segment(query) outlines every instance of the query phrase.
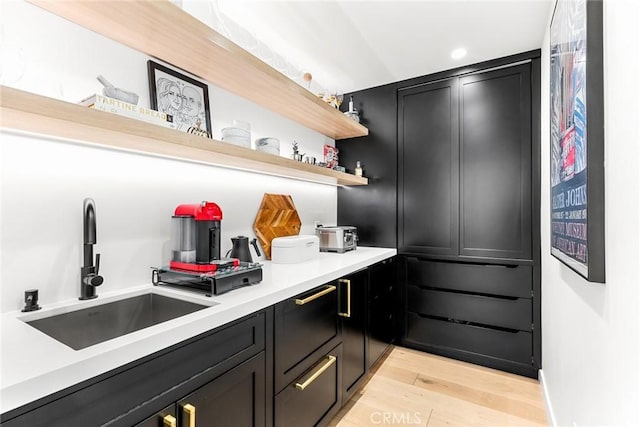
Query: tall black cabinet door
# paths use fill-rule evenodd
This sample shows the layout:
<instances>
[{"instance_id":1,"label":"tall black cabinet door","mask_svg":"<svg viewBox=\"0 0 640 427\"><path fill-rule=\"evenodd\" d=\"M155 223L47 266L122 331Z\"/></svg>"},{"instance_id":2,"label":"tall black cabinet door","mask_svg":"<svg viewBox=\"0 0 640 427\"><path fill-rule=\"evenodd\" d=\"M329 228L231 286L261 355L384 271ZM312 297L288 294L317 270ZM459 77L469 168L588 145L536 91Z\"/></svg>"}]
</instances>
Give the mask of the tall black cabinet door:
<instances>
[{"instance_id":1,"label":"tall black cabinet door","mask_svg":"<svg viewBox=\"0 0 640 427\"><path fill-rule=\"evenodd\" d=\"M460 255L483 257L521 259L531 259L532 253L531 228L532 195L531 142L531 90L530 63L460 78Z\"/></svg>"},{"instance_id":2,"label":"tall black cabinet door","mask_svg":"<svg viewBox=\"0 0 640 427\"><path fill-rule=\"evenodd\" d=\"M342 374L343 396L343 403L346 403L354 392L367 371L366 359L367 343L366 325L367 315L367 302L368 270L364 269L338 280L340 293L340 304L339 315L342 321L343 355Z\"/></svg>"},{"instance_id":3,"label":"tall black cabinet door","mask_svg":"<svg viewBox=\"0 0 640 427\"><path fill-rule=\"evenodd\" d=\"M402 252L425 253L437 255L458 255L458 247L458 87L457 78L419 86L398 91L398 145L399 149L398 168L398 250Z\"/></svg>"},{"instance_id":4,"label":"tall black cabinet door","mask_svg":"<svg viewBox=\"0 0 640 427\"><path fill-rule=\"evenodd\" d=\"M393 340L395 332L395 300L397 293L397 267L396 258L390 258L374 265L369 268L369 290L368 294L369 304L368 334L369 338L368 351L368 368L370 368L377 362L387 349Z\"/></svg>"}]
</instances>

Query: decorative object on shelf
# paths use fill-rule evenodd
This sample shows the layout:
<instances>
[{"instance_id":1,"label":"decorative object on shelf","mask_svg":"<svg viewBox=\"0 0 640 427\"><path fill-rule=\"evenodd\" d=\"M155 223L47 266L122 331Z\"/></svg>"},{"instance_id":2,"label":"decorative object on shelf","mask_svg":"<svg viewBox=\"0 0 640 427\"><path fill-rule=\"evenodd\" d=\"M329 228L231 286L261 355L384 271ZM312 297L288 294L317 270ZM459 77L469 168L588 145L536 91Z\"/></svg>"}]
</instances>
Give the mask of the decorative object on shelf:
<instances>
[{"instance_id":1,"label":"decorative object on shelf","mask_svg":"<svg viewBox=\"0 0 640 427\"><path fill-rule=\"evenodd\" d=\"M319 93L316 95L326 103L332 106L333 108L338 109L342 103L344 97L345 96L341 95L326 93Z\"/></svg>"},{"instance_id":2,"label":"decorative object on shelf","mask_svg":"<svg viewBox=\"0 0 640 427\"><path fill-rule=\"evenodd\" d=\"M128 103L123 101L96 94L94 94L80 101L79 105L110 113L127 117L143 121L149 123L173 129L177 129L172 116L158 111Z\"/></svg>"},{"instance_id":3,"label":"decorative object on shelf","mask_svg":"<svg viewBox=\"0 0 640 427\"><path fill-rule=\"evenodd\" d=\"M256 152L257 151L263 152L275 155L280 155L280 143L279 139L271 137L263 137L265 138L260 138L255 141Z\"/></svg>"},{"instance_id":4,"label":"decorative object on shelf","mask_svg":"<svg viewBox=\"0 0 640 427\"><path fill-rule=\"evenodd\" d=\"M353 96L350 96L349 106L349 110L343 114L347 115L346 116L359 123L360 119L359 114L353 103Z\"/></svg>"},{"instance_id":5,"label":"decorative object on shelf","mask_svg":"<svg viewBox=\"0 0 640 427\"><path fill-rule=\"evenodd\" d=\"M334 169L334 167L338 165L338 150L336 147L329 145L324 145L323 151L324 155L324 160L326 167L330 169Z\"/></svg>"},{"instance_id":6,"label":"decorative object on shelf","mask_svg":"<svg viewBox=\"0 0 640 427\"><path fill-rule=\"evenodd\" d=\"M200 129L201 124L201 120L198 118L196 121L195 126L189 127L187 131L187 133L194 134L202 137L211 138L211 135L207 131Z\"/></svg>"},{"instance_id":7,"label":"decorative object on shelf","mask_svg":"<svg viewBox=\"0 0 640 427\"><path fill-rule=\"evenodd\" d=\"M103 95L107 97L115 99L131 104L137 105L139 97L136 93L119 88L115 87L101 75L96 78L103 86Z\"/></svg>"},{"instance_id":8,"label":"decorative object on shelf","mask_svg":"<svg viewBox=\"0 0 640 427\"><path fill-rule=\"evenodd\" d=\"M295 140L292 144L293 153L292 155L292 159L297 161L302 162L303 158L303 156L307 153L300 154L299 151L298 144Z\"/></svg>"},{"instance_id":9,"label":"decorative object on shelf","mask_svg":"<svg viewBox=\"0 0 640 427\"><path fill-rule=\"evenodd\" d=\"M305 72L303 75L303 79L307 84L307 89L310 89L312 78L312 74L308 72Z\"/></svg>"},{"instance_id":10,"label":"decorative object on shelf","mask_svg":"<svg viewBox=\"0 0 640 427\"><path fill-rule=\"evenodd\" d=\"M148 60L148 69L151 107L159 111L173 116L177 130L186 131L195 125L198 119L205 125L203 130L209 134L213 133L210 119L208 85L153 61Z\"/></svg>"},{"instance_id":11,"label":"decorative object on shelf","mask_svg":"<svg viewBox=\"0 0 640 427\"><path fill-rule=\"evenodd\" d=\"M264 250L265 257L271 260L271 243L274 238L278 237L298 235L300 231L301 222L291 195L265 193L264 195L253 225L254 231L258 239Z\"/></svg>"},{"instance_id":12,"label":"decorative object on shelf","mask_svg":"<svg viewBox=\"0 0 640 427\"><path fill-rule=\"evenodd\" d=\"M342 102L343 96L344 95L328 94L324 94L322 98L324 102L328 103L330 105L334 108L339 109L340 106Z\"/></svg>"},{"instance_id":13,"label":"decorative object on shelf","mask_svg":"<svg viewBox=\"0 0 640 427\"><path fill-rule=\"evenodd\" d=\"M308 164L316 165L316 158L311 156L306 156L304 162Z\"/></svg>"},{"instance_id":14,"label":"decorative object on shelf","mask_svg":"<svg viewBox=\"0 0 640 427\"><path fill-rule=\"evenodd\" d=\"M338 165L337 165L333 167L333 170L340 172L346 172L346 171L345 167Z\"/></svg>"},{"instance_id":15,"label":"decorative object on shelf","mask_svg":"<svg viewBox=\"0 0 640 427\"><path fill-rule=\"evenodd\" d=\"M605 283L604 142L603 47L603 1L563 0L557 2L552 18L550 32L550 60L551 112L550 128L551 154L551 254L589 281Z\"/></svg>"},{"instance_id":16,"label":"decorative object on shelf","mask_svg":"<svg viewBox=\"0 0 640 427\"><path fill-rule=\"evenodd\" d=\"M363 170L360 161L356 161L356 165L355 170L354 172L355 176L362 177L363 175Z\"/></svg>"}]
</instances>

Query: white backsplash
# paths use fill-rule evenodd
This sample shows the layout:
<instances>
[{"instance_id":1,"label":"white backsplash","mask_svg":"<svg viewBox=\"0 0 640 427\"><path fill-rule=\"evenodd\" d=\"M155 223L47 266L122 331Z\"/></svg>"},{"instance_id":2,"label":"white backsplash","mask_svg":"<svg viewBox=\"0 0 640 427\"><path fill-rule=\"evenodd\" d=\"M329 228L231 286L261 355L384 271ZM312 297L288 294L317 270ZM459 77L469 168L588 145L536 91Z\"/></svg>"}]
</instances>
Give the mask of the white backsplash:
<instances>
[{"instance_id":1,"label":"white backsplash","mask_svg":"<svg viewBox=\"0 0 640 427\"><path fill-rule=\"evenodd\" d=\"M337 206L337 187L203 165L195 163L86 146L39 137L2 132L0 148L1 163L0 204L0 309L4 312L22 308L24 289L39 288L41 305L78 297L82 241L82 202L85 197L94 198L96 205L98 243L94 250L101 254L101 273L106 280L97 293L150 283L151 267L167 263L169 256L170 218L177 204L209 200L218 203L223 210L222 233L223 253L231 247L230 237L241 234L253 237L252 225L264 192L291 194L302 221L302 233L313 233L314 221L335 225ZM24 58L25 66L21 78L2 83L24 90L68 101L77 101L92 93L100 93L102 87L95 78L100 73L115 85L139 93L141 106L149 106L146 64L148 57L68 22L23 1L12 0L3 5L1 41ZM209 90L214 137L220 138L220 129L238 120L251 122L252 140L264 136L275 136L281 140L281 155L289 155L292 140L298 141L303 152L321 158L323 144L333 145L335 141L210 84Z\"/></svg>"}]
</instances>

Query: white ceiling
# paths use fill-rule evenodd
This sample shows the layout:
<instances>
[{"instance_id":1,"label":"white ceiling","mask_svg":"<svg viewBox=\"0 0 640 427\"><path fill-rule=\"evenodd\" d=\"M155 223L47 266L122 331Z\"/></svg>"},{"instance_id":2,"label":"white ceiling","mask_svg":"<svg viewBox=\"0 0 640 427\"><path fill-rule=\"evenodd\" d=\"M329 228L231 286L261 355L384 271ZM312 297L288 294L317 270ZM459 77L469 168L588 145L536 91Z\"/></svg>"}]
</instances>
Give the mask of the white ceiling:
<instances>
[{"instance_id":1,"label":"white ceiling","mask_svg":"<svg viewBox=\"0 0 640 427\"><path fill-rule=\"evenodd\" d=\"M530 50L541 48L553 0L512 0L492 1L478 0L456 1L380 1L330 0L318 1L288 0L209 0L214 2L224 16L238 24L259 41L262 50L271 49L280 59L284 58L295 70L290 77L301 82L302 71L310 71L314 84L333 93L349 92ZM452 59L450 54L453 49L463 47L468 51L467 56L459 60Z\"/></svg>"}]
</instances>

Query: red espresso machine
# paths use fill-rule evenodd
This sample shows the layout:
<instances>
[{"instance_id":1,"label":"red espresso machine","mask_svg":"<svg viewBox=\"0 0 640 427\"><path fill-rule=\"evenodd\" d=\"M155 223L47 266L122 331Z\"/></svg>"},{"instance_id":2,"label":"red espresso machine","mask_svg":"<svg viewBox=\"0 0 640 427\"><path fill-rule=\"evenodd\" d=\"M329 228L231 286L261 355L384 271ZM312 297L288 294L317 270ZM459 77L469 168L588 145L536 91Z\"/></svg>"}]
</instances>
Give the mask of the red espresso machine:
<instances>
[{"instance_id":1,"label":"red espresso machine","mask_svg":"<svg viewBox=\"0 0 640 427\"><path fill-rule=\"evenodd\" d=\"M172 258L170 262L170 269L200 272L207 272L216 271L220 257L220 239L222 215L222 211L218 205L212 202L205 201L200 204L181 204L175 210L171 225L171 250Z\"/></svg>"},{"instance_id":2,"label":"red espresso machine","mask_svg":"<svg viewBox=\"0 0 640 427\"><path fill-rule=\"evenodd\" d=\"M239 287L259 283L262 279L262 268L259 263L243 262L235 258L220 258L220 252L222 210L216 203L204 201L199 204L184 204L177 206L171 221L171 259L168 267L154 268L152 279L154 285L165 285L189 288L203 292L208 296L220 294Z\"/></svg>"}]
</instances>

